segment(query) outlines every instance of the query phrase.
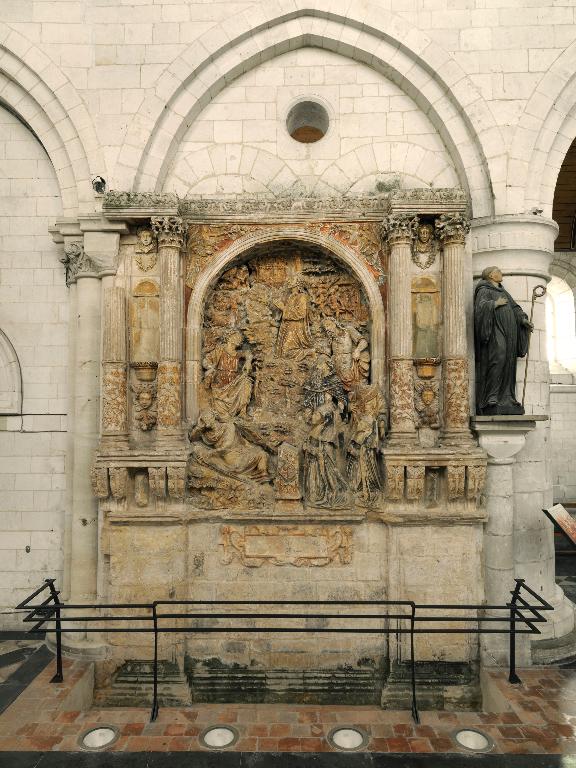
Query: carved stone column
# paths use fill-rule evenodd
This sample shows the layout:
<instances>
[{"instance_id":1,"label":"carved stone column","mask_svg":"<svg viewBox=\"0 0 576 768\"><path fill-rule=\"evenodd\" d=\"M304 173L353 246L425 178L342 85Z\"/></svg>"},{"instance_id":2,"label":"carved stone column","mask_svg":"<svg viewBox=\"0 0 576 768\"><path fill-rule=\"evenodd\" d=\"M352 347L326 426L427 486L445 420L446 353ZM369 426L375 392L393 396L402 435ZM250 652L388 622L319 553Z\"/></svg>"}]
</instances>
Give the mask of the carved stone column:
<instances>
[{"instance_id":1,"label":"carved stone column","mask_svg":"<svg viewBox=\"0 0 576 768\"><path fill-rule=\"evenodd\" d=\"M185 239L186 225L180 217L163 216L151 218L152 227L158 239L158 250L160 274L160 358L157 377L158 385L158 416L157 425L159 442L172 444L179 442L182 434L182 351L183 329L183 288L180 252Z\"/></svg>"},{"instance_id":2,"label":"carved stone column","mask_svg":"<svg viewBox=\"0 0 576 768\"><path fill-rule=\"evenodd\" d=\"M102 412L101 417L102 429L101 452L105 454L126 450L128 446L127 400L127 355L126 332L126 300L124 287L108 287L104 292L102 378Z\"/></svg>"},{"instance_id":3,"label":"carved stone column","mask_svg":"<svg viewBox=\"0 0 576 768\"><path fill-rule=\"evenodd\" d=\"M416 438L413 391L411 280L411 248L418 221L415 213L397 213L388 216L382 225L390 247L389 317L390 359L390 421L389 444L409 444L415 442Z\"/></svg>"},{"instance_id":4,"label":"carved stone column","mask_svg":"<svg viewBox=\"0 0 576 768\"><path fill-rule=\"evenodd\" d=\"M470 409L470 392L467 347L465 301L465 241L470 228L469 220L461 214L442 214L436 222L436 233L443 246L443 319L444 323L443 366L443 405L444 417L443 440L444 444L461 445L473 444L469 427Z\"/></svg>"}]
</instances>

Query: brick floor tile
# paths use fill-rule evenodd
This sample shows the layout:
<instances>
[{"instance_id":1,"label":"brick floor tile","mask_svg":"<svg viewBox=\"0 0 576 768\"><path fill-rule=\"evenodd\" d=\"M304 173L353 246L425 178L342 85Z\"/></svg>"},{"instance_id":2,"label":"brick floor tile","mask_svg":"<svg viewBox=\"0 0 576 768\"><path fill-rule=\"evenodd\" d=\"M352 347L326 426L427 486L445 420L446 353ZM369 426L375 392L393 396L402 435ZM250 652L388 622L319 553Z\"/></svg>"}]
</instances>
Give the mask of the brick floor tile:
<instances>
[{"instance_id":1,"label":"brick floor tile","mask_svg":"<svg viewBox=\"0 0 576 768\"><path fill-rule=\"evenodd\" d=\"M291 735L291 728L290 724L284 723L274 723L269 726L269 735L272 737L283 737Z\"/></svg>"},{"instance_id":2,"label":"brick floor tile","mask_svg":"<svg viewBox=\"0 0 576 768\"><path fill-rule=\"evenodd\" d=\"M301 751L301 740L298 738L289 737L285 737L278 740L278 751Z\"/></svg>"},{"instance_id":3,"label":"brick floor tile","mask_svg":"<svg viewBox=\"0 0 576 768\"><path fill-rule=\"evenodd\" d=\"M263 737L258 739L257 743L257 747L258 751L267 752L273 752L278 751L278 739L269 737Z\"/></svg>"},{"instance_id":4,"label":"brick floor tile","mask_svg":"<svg viewBox=\"0 0 576 768\"><path fill-rule=\"evenodd\" d=\"M391 752L410 752L409 743L405 737L397 736L396 737L392 737L387 740L390 753Z\"/></svg>"},{"instance_id":5,"label":"brick floor tile","mask_svg":"<svg viewBox=\"0 0 576 768\"><path fill-rule=\"evenodd\" d=\"M126 735L140 735L144 728L144 723L125 723L122 727L122 733Z\"/></svg>"},{"instance_id":6,"label":"brick floor tile","mask_svg":"<svg viewBox=\"0 0 576 768\"><path fill-rule=\"evenodd\" d=\"M416 753L431 752L433 751L432 746L429 740L424 738L410 738L408 739L410 751Z\"/></svg>"}]
</instances>

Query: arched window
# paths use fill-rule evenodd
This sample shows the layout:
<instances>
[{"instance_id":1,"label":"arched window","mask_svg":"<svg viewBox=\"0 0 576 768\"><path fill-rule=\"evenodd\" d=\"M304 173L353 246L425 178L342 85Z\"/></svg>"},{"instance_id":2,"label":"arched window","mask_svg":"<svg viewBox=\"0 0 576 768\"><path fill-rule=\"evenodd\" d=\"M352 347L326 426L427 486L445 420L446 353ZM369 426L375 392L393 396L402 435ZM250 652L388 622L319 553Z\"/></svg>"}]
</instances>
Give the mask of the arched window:
<instances>
[{"instance_id":1,"label":"arched window","mask_svg":"<svg viewBox=\"0 0 576 768\"><path fill-rule=\"evenodd\" d=\"M22 409L22 382L20 365L15 351L7 335L0 328L0 415L17 415L21 413Z\"/></svg>"},{"instance_id":2,"label":"arched window","mask_svg":"<svg viewBox=\"0 0 576 768\"><path fill-rule=\"evenodd\" d=\"M575 298L572 289L564 279L557 277L553 277L548 285L546 302L547 322L547 347L551 376L569 373L576 373L576 325Z\"/></svg>"}]
</instances>

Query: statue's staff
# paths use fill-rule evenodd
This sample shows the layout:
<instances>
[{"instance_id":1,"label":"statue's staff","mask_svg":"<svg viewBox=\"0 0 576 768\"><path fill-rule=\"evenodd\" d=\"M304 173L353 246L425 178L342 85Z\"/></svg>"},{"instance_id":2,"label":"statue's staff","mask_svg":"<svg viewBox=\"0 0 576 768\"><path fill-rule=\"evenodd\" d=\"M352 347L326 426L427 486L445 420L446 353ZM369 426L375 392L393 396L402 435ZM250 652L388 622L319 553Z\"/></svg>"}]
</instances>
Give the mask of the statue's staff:
<instances>
[{"instance_id":1,"label":"statue's staff","mask_svg":"<svg viewBox=\"0 0 576 768\"><path fill-rule=\"evenodd\" d=\"M546 286L539 284L534 287L532 291L530 318L529 317L531 325L533 324L533 319L534 307L536 299L544 296L547 290ZM528 365L529 358L531 337L532 331L531 332L528 341L528 346L526 356L526 362L525 366L523 387L522 402L522 407L524 407L526 388L527 383Z\"/></svg>"}]
</instances>

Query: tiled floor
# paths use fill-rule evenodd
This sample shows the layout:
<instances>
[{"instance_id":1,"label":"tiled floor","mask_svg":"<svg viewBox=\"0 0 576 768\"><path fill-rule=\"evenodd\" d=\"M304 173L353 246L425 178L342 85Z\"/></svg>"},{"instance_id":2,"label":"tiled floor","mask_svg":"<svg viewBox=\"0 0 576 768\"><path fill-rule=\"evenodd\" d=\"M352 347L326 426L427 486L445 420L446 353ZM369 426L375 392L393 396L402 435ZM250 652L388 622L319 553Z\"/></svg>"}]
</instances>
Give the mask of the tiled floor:
<instances>
[{"instance_id":1,"label":"tiled floor","mask_svg":"<svg viewBox=\"0 0 576 768\"><path fill-rule=\"evenodd\" d=\"M414 725L409 711L384 711L376 707L277 705L196 705L186 708L162 708L156 723L149 723L149 710L140 708L96 709L81 712L68 705L88 668L77 662L66 662L64 684L49 684L54 668L47 666L0 718L0 750L29 751L73 751L78 749L78 737L88 728L101 724L111 724L118 727L121 736L109 751L159 752L203 751L197 737L208 725L232 723L241 736L231 750L241 752L331 752L332 748L325 739L327 733L338 724L360 726L371 736L366 751L384 753L441 753L466 752L453 741L453 732L464 725L479 728L491 737L495 745L493 752L531 754L539 753L576 754L576 676L573 671L550 668L530 668L520 672L523 684L511 687L500 670L491 673L496 686L508 699L511 710L499 713L421 712L421 725Z\"/></svg>"}]
</instances>

